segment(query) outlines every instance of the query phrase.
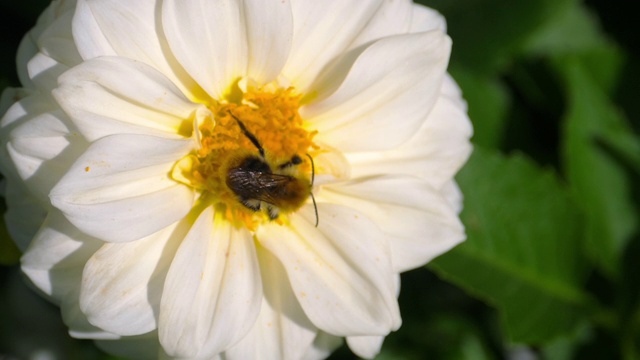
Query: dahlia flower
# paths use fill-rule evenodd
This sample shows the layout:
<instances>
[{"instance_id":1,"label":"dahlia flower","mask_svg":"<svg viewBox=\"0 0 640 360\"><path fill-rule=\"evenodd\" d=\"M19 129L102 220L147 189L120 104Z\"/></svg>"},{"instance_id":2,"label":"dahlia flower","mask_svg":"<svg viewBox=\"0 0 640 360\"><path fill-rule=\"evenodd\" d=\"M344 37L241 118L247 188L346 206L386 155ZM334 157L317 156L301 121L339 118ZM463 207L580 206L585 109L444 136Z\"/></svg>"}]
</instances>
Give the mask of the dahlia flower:
<instances>
[{"instance_id":1,"label":"dahlia flower","mask_svg":"<svg viewBox=\"0 0 640 360\"><path fill-rule=\"evenodd\" d=\"M35 286L60 307L71 336L96 340L100 347L113 353L136 358L163 357L187 359L324 358L344 339L359 357L375 357L385 336L402 325L397 300L400 273L423 265L465 239L464 230L458 218L462 199L453 178L470 153L471 128L460 92L446 71L451 45L441 15L407 0L329 1L295 0L138 0L54 1L22 43L18 55L18 69L23 88L5 90L0 110L5 111L0 135L5 153L0 164L7 181L8 225L24 252L21 268Z\"/></svg>"}]
</instances>

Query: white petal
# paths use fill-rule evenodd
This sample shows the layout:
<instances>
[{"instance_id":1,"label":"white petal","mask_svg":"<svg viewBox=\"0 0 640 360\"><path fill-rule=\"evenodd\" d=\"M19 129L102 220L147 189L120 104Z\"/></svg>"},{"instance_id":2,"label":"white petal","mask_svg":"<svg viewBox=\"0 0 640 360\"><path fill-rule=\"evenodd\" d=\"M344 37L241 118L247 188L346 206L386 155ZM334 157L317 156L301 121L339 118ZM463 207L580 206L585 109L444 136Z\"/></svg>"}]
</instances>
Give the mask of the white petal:
<instances>
[{"instance_id":1,"label":"white petal","mask_svg":"<svg viewBox=\"0 0 640 360\"><path fill-rule=\"evenodd\" d=\"M414 33L417 32L423 32L435 30L439 30L446 33L446 21L442 15L433 9L418 4L414 4L412 17L410 27L410 32Z\"/></svg>"},{"instance_id":2,"label":"white petal","mask_svg":"<svg viewBox=\"0 0 640 360\"><path fill-rule=\"evenodd\" d=\"M3 140L6 141L9 135L14 128L45 112L55 110L58 106L52 98L40 94L34 91L20 91L20 89L7 89L2 95L3 104L10 102L10 103L2 117L0 124L2 131L1 135Z\"/></svg>"},{"instance_id":3,"label":"white petal","mask_svg":"<svg viewBox=\"0 0 640 360\"><path fill-rule=\"evenodd\" d=\"M82 60L80 55L73 40L71 25L73 15L73 11L66 11L59 15L47 28L39 37L37 41L40 52L45 55L53 59L64 66L69 67L79 64Z\"/></svg>"},{"instance_id":4,"label":"white petal","mask_svg":"<svg viewBox=\"0 0 640 360\"><path fill-rule=\"evenodd\" d=\"M49 51L46 40L44 44L39 41L41 37L56 20L58 18L63 16L68 13L72 13L75 3L72 1L54 1L44 11L39 17L35 27L28 32L22 40L19 46L17 54L18 76L22 85L27 88L34 89L34 85L28 75L27 65L30 59L39 51L39 47L44 45ZM70 52L65 55L70 55L74 52ZM65 52L69 50L67 48Z\"/></svg>"},{"instance_id":5,"label":"white petal","mask_svg":"<svg viewBox=\"0 0 640 360\"><path fill-rule=\"evenodd\" d=\"M50 57L41 53L37 53L28 63L29 75L34 82L36 87L44 93L48 93L57 86L57 80L60 75L69 69L69 68Z\"/></svg>"},{"instance_id":6,"label":"white petal","mask_svg":"<svg viewBox=\"0 0 640 360\"><path fill-rule=\"evenodd\" d=\"M24 36L19 45L16 56L17 74L21 85L25 88L30 89L34 89L35 85L29 76L28 66L27 66L30 60L38 51L36 40L33 35L32 31Z\"/></svg>"},{"instance_id":7,"label":"white petal","mask_svg":"<svg viewBox=\"0 0 640 360\"><path fill-rule=\"evenodd\" d=\"M17 88L7 87L1 92L0 99L0 114L3 114L0 118L0 125L2 129L11 124L11 123L19 118L19 116L14 116L10 119L6 119L8 110L13 106L14 106L23 99L32 95L37 92L33 90L22 88ZM3 129L3 132L0 132L0 136L6 136ZM20 111L23 113L25 111Z\"/></svg>"},{"instance_id":8,"label":"white petal","mask_svg":"<svg viewBox=\"0 0 640 360\"><path fill-rule=\"evenodd\" d=\"M247 76L262 85L276 79L288 57L292 41L293 21L290 1L248 0L241 3L229 1L207 2L168 2L163 5L163 27L170 45L179 60L189 72L211 96L219 99L232 83L241 77Z\"/></svg>"},{"instance_id":9,"label":"white petal","mask_svg":"<svg viewBox=\"0 0 640 360\"><path fill-rule=\"evenodd\" d=\"M308 93L310 85L325 67L340 54L346 50L360 31L365 27L375 12L381 6L382 0L351 1L337 0L309 1L300 0L293 0L292 5L294 24L294 35L292 47L289 59L283 70L284 76L290 80L297 90L303 93Z\"/></svg>"},{"instance_id":10,"label":"white petal","mask_svg":"<svg viewBox=\"0 0 640 360\"><path fill-rule=\"evenodd\" d=\"M315 171L314 180L314 186L318 186L331 183L345 181L351 178L350 171L350 165L348 159L339 150L331 148L330 146L317 142L322 151L314 155L313 159Z\"/></svg>"},{"instance_id":11,"label":"white petal","mask_svg":"<svg viewBox=\"0 0 640 360\"><path fill-rule=\"evenodd\" d=\"M285 226L272 223L261 226L256 234L260 243L278 257L285 267L295 293L305 312L315 326L326 332L339 336L352 335L384 335L399 326L400 321L394 287L388 243L383 235L371 221L361 214L348 208L324 203L317 203L320 222L318 229L314 227L315 217L312 206L306 206L291 217L291 226Z\"/></svg>"},{"instance_id":12,"label":"white petal","mask_svg":"<svg viewBox=\"0 0 640 360\"><path fill-rule=\"evenodd\" d=\"M161 302L159 325L159 335L162 346L169 355L177 357L211 357L225 350L246 335L253 325L260 309L262 287L254 243L250 233L245 229L237 229L229 224L221 214L214 216L212 207L207 207L200 214L180 246L167 276Z\"/></svg>"},{"instance_id":13,"label":"white petal","mask_svg":"<svg viewBox=\"0 0 640 360\"><path fill-rule=\"evenodd\" d=\"M7 88L2 94L3 115L0 124L2 131L1 135L2 139L6 141L8 134L17 126L40 114L57 108L57 105L53 99L42 95L35 91L29 90Z\"/></svg>"},{"instance_id":14,"label":"white petal","mask_svg":"<svg viewBox=\"0 0 640 360\"><path fill-rule=\"evenodd\" d=\"M103 243L80 232L74 227L57 211L51 211L45 222L21 259L22 270L35 285L54 302L60 305L64 323L68 326L70 335L77 338L104 339L114 339L119 337L115 334L109 333L90 324L80 310L79 303L79 290L83 269L86 262L99 248Z\"/></svg>"},{"instance_id":15,"label":"white petal","mask_svg":"<svg viewBox=\"0 0 640 360\"><path fill-rule=\"evenodd\" d=\"M447 36L437 31L426 33L401 35L385 38L374 43L363 51L345 75L342 64L336 67L336 73L327 73L327 79L344 79L337 90L329 96L323 99L322 88L319 96L322 100L301 108L301 113L319 132L317 139L344 151L365 151L389 149L397 146L408 139L417 131L437 100L449 57L451 42Z\"/></svg>"},{"instance_id":16,"label":"white petal","mask_svg":"<svg viewBox=\"0 0 640 360\"><path fill-rule=\"evenodd\" d=\"M86 262L103 243L85 235L72 225L57 211L51 211L21 259L21 269L39 289L59 303L65 299L79 287L83 269Z\"/></svg>"},{"instance_id":17,"label":"white petal","mask_svg":"<svg viewBox=\"0 0 640 360\"><path fill-rule=\"evenodd\" d=\"M229 0L221 0L213 2L204 0L181 1L175 0L163 1L162 8L162 26L169 45L178 60L195 81L211 96L216 99L220 99L226 89L232 85L234 81L246 74L248 59L247 37L246 29L243 25L243 14L241 2Z\"/></svg>"},{"instance_id":18,"label":"white petal","mask_svg":"<svg viewBox=\"0 0 640 360\"><path fill-rule=\"evenodd\" d=\"M84 268L80 298L80 306L91 324L107 331L121 335L140 335L156 329L156 323L165 277L183 234L174 234L177 226L170 226L156 233L139 240L128 243L116 244L106 244L91 257Z\"/></svg>"},{"instance_id":19,"label":"white petal","mask_svg":"<svg viewBox=\"0 0 640 360\"><path fill-rule=\"evenodd\" d=\"M350 349L357 355L362 358L371 359L375 357L380 351L382 344L384 340L384 336L352 336L347 338L347 343Z\"/></svg>"},{"instance_id":20,"label":"white petal","mask_svg":"<svg viewBox=\"0 0 640 360\"><path fill-rule=\"evenodd\" d=\"M463 205L463 195L461 190L457 184L455 180L451 180L451 181L447 183L442 187L441 192L447 200L454 211L458 214L462 211Z\"/></svg>"},{"instance_id":21,"label":"white petal","mask_svg":"<svg viewBox=\"0 0 640 360\"><path fill-rule=\"evenodd\" d=\"M120 133L169 134L177 135L186 120L190 126L195 112L204 107L190 102L172 82L156 70L146 64L123 58L110 58L106 57L87 61L65 73L59 80L61 86L54 91L54 95L62 107L73 120L83 134L91 141L108 135Z\"/></svg>"},{"instance_id":22,"label":"white petal","mask_svg":"<svg viewBox=\"0 0 640 360\"><path fill-rule=\"evenodd\" d=\"M72 31L75 43L77 44L79 53L81 54L82 58L86 60L102 56L117 56L116 50L110 44L105 33L102 32L96 19L93 15L87 1L85 0L78 0L75 13L72 24Z\"/></svg>"},{"instance_id":23,"label":"white petal","mask_svg":"<svg viewBox=\"0 0 640 360\"><path fill-rule=\"evenodd\" d=\"M220 354L215 355L206 357L204 358L199 357L195 358L188 358L180 357L182 358L177 358L166 353L162 347L160 348L160 352L158 355L157 360L178 360L176 359L185 360L228 360L225 358Z\"/></svg>"},{"instance_id":24,"label":"white petal","mask_svg":"<svg viewBox=\"0 0 640 360\"><path fill-rule=\"evenodd\" d=\"M244 338L225 353L225 359L230 360L256 359L260 358L269 359L296 360L302 358L312 344L318 330L305 315L292 290L287 278L286 272L279 260L263 248L260 247L259 256L264 292L264 296L259 316L252 330Z\"/></svg>"},{"instance_id":25,"label":"white petal","mask_svg":"<svg viewBox=\"0 0 640 360\"><path fill-rule=\"evenodd\" d=\"M74 35L80 51L85 59L89 59L102 56L122 56L142 62L152 66L171 80L185 94L194 99L198 93L197 85L175 59L169 48L161 28L159 28L159 8L156 0L140 0L132 2L127 0L109 0L105 1L85 0L80 0L74 18Z\"/></svg>"},{"instance_id":26,"label":"white petal","mask_svg":"<svg viewBox=\"0 0 640 360\"><path fill-rule=\"evenodd\" d=\"M104 340L111 340L120 339L119 335L107 332L90 324L85 315L81 311L79 305L79 288L75 288L73 292L67 295L61 305L61 312L64 324L69 328L69 335L75 338L81 339Z\"/></svg>"},{"instance_id":27,"label":"white petal","mask_svg":"<svg viewBox=\"0 0 640 360\"><path fill-rule=\"evenodd\" d=\"M244 0L244 25L247 32L248 54L247 76L260 84L265 84L275 80L280 73L288 58L293 38L293 20L290 0L275 1L271 0Z\"/></svg>"},{"instance_id":28,"label":"white petal","mask_svg":"<svg viewBox=\"0 0 640 360\"><path fill-rule=\"evenodd\" d=\"M28 182L30 188L36 196L44 202L48 204L48 196L51 190L64 174L79 155L87 148L88 144L74 129L69 127L69 120L61 110L57 109L40 114L17 126L11 133L11 139L7 146L7 150L13 161L22 179Z\"/></svg>"},{"instance_id":29,"label":"white petal","mask_svg":"<svg viewBox=\"0 0 640 360\"><path fill-rule=\"evenodd\" d=\"M175 162L190 152L193 146L191 140L179 140L140 135L113 135L97 141L90 146L51 192L50 196L52 204L63 211L70 222L88 234L110 242L124 242L138 239L151 234L175 222L185 216L191 208L195 196L191 189L169 178L169 174Z\"/></svg>"},{"instance_id":30,"label":"white petal","mask_svg":"<svg viewBox=\"0 0 640 360\"><path fill-rule=\"evenodd\" d=\"M14 146L16 139L20 137L20 128L28 129L33 120L46 114L50 111L55 111L56 106L51 97L42 96L35 92L21 99L8 108L1 122L0 140L5 146L0 154L0 167L8 177L13 177L17 180L21 178L29 181L25 184L37 199L44 204L48 203L47 195L52 185L47 177L47 171L39 171L44 159L36 158L30 147L24 148L25 154L21 154ZM2 96L5 100L5 94L12 94L18 98L22 95L18 92L5 91ZM52 119L48 125L52 128L57 128L56 121ZM55 157L58 149L54 147L51 152ZM36 172L38 179L31 179ZM50 184L47 186L40 186L46 183Z\"/></svg>"},{"instance_id":31,"label":"white petal","mask_svg":"<svg viewBox=\"0 0 640 360\"><path fill-rule=\"evenodd\" d=\"M63 14L54 21L38 38L37 43L39 52L29 59L27 66L29 78L33 81L35 86L44 94L48 94L51 90L57 86L57 77L74 65L79 64L82 60L75 46L71 33L71 19L74 14L70 11Z\"/></svg>"},{"instance_id":32,"label":"white petal","mask_svg":"<svg viewBox=\"0 0 640 360\"><path fill-rule=\"evenodd\" d=\"M423 265L465 239L464 230L455 211L437 189L432 188L425 180L414 177L398 177L386 176L353 181L343 184L337 184L324 187L318 199L348 206L362 213L375 222L382 231L389 236L393 258L393 267L395 272L402 272Z\"/></svg>"},{"instance_id":33,"label":"white petal","mask_svg":"<svg viewBox=\"0 0 640 360\"><path fill-rule=\"evenodd\" d=\"M343 344L343 338L331 335L323 332L319 332L314 341L313 345L308 350L302 358L302 359L307 360L311 360L324 359L328 357L334 351Z\"/></svg>"},{"instance_id":34,"label":"white petal","mask_svg":"<svg viewBox=\"0 0 640 360\"><path fill-rule=\"evenodd\" d=\"M362 45L382 38L388 36L406 33L409 31L414 5L411 0L396 0L392 1L384 1L364 28L353 41L350 45L350 49L356 48Z\"/></svg>"},{"instance_id":35,"label":"white petal","mask_svg":"<svg viewBox=\"0 0 640 360\"><path fill-rule=\"evenodd\" d=\"M460 96L454 98L443 94L438 100L433 110L417 132L409 141L394 149L382 152L367 152L346 154L352 166L352 177L359 177L384 174L402 174L418 176L424 178L434 187L439 188L450 181L471 154L472 146L469 140L472 134L471 124L464 108L460 106Z\"/></svg>"},{"instance_id":36,"label":"white petal","mask_svg":"<svg viewBox=\"0 0 640 360\"><path fill-rule=\"evenodd\" d=\"M462 91L455 81L449 73L447 73L444 79L441 90L441 96L447 97L451 101L459 108L466 113L468 107L466 102L462 96ZM472 131L470 124L467 126L471 134Z\"/></svg>"},{"instance_id":37,"label":"white petal","mask_svg":"<svg viewBox=\"0 0 640 360\"><path fill-rule=\"evenodd\" d=\"M41 203L31 194L26 189L23 182L19 180L7 178L5 191L2 195L6 201L7 209L4 215L4 219L6 226L11 238L22 252L25 252L27 247L32 240L45 219L47 212ZM9 176L5 171L4 176Z\"/></svg>"},{"instance_id":38,"label":"white petal","mask_svg":"<svg viewBox=\"0 0 640 360\"><path fill-rule=\"evenodd\" d=\"M367 43L384 37L398 34L424 32L436 30L446 33L446 23L444 17L434 10L419 4L415 4L410 0L390 0L384 1L367 25L358 35L356 39L351 43L350 50Z\"/></svg>"},{"instance_id":39,"label":"white petal","mask_svg":"<svg viewBox=\"0 0 640 360\"><path fill-rule=\"evenodd\" d=\"M3 114L0 118L0 143L5 145L0 148L0 172L6 177L10 179L19 179L20 177L17 170L8 153L6 145L9 141L11 131L21 123L25 121L25 111L24 107L20 105L20 93L24 93L21 89L11 88L7 88L2 91L0 98L0 114ZM5 191L1 186L0 188L1 193ZM13 114L8 113L13 108Z\"/></svg>"}]
</instances>

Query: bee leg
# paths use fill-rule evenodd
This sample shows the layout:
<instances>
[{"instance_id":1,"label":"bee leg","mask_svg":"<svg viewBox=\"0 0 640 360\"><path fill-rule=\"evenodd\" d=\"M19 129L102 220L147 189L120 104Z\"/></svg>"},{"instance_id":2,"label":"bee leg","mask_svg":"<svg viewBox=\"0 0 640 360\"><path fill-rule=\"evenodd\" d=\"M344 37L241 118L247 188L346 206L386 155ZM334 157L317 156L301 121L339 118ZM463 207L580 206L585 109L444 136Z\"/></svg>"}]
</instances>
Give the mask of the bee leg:
<instances>
[{"instance_id":1,"label":"bee leg","mask_svg":"<svg viewBox=\"0 0 640 360\"><path fill-rule=\"evenodd\" d=\"M279 209L276 207L271 206L267 206L267 211L270 219L273 220L277 219L279 215Z\"/></svg>"},{"instance_id":2,"label":"bee leg","mask_svg":"<svg viewBox=\"0 0 640 360\"><path fill-rule=\"evenodd\" d=\"M244 198L240 198L240 200L241 204L250 209L257 212L258 211L261 209L260 201L258 200L248 199Z\"/></svg>"}]
</instances>

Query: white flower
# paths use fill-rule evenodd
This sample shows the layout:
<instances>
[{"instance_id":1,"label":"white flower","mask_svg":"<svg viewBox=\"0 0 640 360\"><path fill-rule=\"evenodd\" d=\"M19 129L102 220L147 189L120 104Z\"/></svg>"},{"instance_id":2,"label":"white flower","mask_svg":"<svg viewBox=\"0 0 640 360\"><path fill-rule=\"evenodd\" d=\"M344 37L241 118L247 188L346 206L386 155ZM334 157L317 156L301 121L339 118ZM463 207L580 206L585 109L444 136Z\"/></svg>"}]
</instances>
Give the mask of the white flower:
<instances>
[{"instance_id":1,"label":"white flower","mask_svg":"<svg viewBox=\"0 0 640 360\"><path fill-rule=\"evenodd\" d=\"M445 72L451 44L438 13L407 1L216 0L176 1L79 0L75 3L54 1L21 46L18 64L24 89L7 93L17 101L5 112L0 135L12 161L0 163L8 178L11 212L6 220L27 239L34 224L16 222L36 209L46 215L22 259L22 268L35 285L59 305L73 337L98 339L98 345L114 353L132 357L213 358L323 358L345 337L350 348L361 357L375 357L386 334L399 328L401 321L396 298L399 290L399 273L422 265L465 239L458 217L461 197L452 178L469 155L471 130L459 89Z\"/></svg>"}]
</instances>

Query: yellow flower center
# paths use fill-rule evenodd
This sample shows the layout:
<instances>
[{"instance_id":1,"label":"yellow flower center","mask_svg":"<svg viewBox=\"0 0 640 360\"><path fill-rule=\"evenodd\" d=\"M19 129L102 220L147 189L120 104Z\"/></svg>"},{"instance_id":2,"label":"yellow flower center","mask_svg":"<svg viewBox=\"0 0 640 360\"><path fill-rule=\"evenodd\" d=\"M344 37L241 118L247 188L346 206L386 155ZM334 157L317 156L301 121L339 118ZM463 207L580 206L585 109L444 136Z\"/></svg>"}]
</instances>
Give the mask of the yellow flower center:
<instances>
[{"instance_id":1,"label":"yellow flower center","mask_svg":"<svg viewBox=\"0 0 640 360\"><path fill-rule=\"evenodd\" d=\"M172 173L173 178L194 188L201 194L200 200L211 204L226 214L226 218L235 225L254 229L257 223L269 220L283 220L281 215L297 210L309 198L311 181L311 160L307 154L316 147L312 140L315 133L305 130L303 120L298 112L301 97L292 88L284 89L280 88L270 91L263 89L253 89L243 92L237 87L223 100L209 105L216 121L209 120L198 125L200 147L177 163Z\"/></svg>"}]
</instances>

